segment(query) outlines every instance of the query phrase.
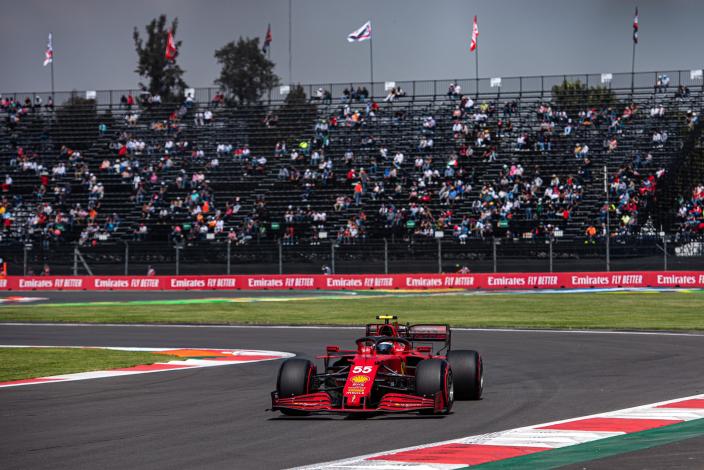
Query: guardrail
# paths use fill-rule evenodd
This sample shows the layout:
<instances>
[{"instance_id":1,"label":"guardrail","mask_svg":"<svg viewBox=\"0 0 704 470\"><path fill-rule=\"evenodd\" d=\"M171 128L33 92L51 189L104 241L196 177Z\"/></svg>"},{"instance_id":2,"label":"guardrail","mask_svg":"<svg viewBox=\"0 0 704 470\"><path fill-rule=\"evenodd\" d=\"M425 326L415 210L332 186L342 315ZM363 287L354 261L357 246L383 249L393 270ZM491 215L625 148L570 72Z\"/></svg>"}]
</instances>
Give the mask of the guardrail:
<instances>
[{"instance_id":1,"label":"guardrail","mask_svg":"<svg viewBox=\"0 0 704 470\"><path fill-rule=\"evenodd\" d=\"M539 93L543 95L550 92L553 86L558 85L566 81L579 81L589 86L604 86L616 90L652 90L658 85L659 77L665 74L670 78L668 89L676 88L681 85L691 87L704 87L700 68L693 70L674 70L638 72L633 74L627 72L619 73L601 73L498 77L427 80L414 80L375 82L323 83L302 85L309 98L320 88L329 92L334 100L341 97L345 89L356 89L365 86L372 97L385 97L390 85L401 87L409 97L433 97L447 94L449 84L459 84L463 94L500 95L514 94L520 96L525 93ZM119 106L122 95L131 95L137 99L143 91L137 88L109 90L55 91L52 97L56 106L74 96L93 96L99 105ZM221 90L216 87L188 88L196 102L210 102ZM9 96L23 100L29 96L33 101L39 96L45 104L53 92L38 92L1 92L0 96ZM264 101L277 102L284 100L287 94L286 85L272 89L263 97Z\"/></svg>"}]
</instances>

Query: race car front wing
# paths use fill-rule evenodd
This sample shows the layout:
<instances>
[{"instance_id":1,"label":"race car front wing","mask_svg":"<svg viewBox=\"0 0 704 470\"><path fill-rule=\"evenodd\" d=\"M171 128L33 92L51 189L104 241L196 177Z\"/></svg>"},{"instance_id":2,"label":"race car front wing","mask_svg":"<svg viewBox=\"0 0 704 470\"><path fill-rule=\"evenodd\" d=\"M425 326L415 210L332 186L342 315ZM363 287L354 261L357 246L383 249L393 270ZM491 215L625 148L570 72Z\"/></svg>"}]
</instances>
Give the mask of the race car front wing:
<instances>
[{"instance_id":1,"label":"race car front wing","mask_svg":"<svg viewBox=\"0 0 704 470\"><path fill-rule=\"evenodd\" d=\"M275 391L271 393L272 403L271 411L282 410L293 410L303 412L326 413L359 413L382 412L391 412L395 413L404 412L431 411L441 412L444 407L442 393L437 393L434 398L424 397L416 395L397 393L388 393L384 395L376 406L368 406L366 401L362 401L360 406L353 407L345 406L344 401L341 405L334 404L329 394L323 391L289 397L280 397Z\"/></svg>"}]
</instances>

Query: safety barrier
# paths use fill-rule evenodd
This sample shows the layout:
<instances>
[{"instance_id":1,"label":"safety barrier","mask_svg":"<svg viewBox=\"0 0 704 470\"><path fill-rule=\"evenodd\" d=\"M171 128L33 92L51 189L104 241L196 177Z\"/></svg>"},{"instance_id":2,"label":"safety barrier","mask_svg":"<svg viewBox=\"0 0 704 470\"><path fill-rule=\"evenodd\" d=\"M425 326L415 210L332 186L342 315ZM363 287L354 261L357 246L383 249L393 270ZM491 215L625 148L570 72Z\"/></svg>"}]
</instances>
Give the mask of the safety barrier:
<instances>
[{"instance_id":1,"label":"safety barrier","mask_svg":"<svg viewBox=\"0 0 704 470\"><path fill-rule=\"evenodd\" d=\"M16 291L68 290L102 290L147 291L166 290L171 291L188 290L409 290L448 289L573 289L577 288L660 287L704 288L704 271L660 271L628 272L507 273L501 274L478 273L474 274L405 274L383 275L264 275L200 276L37 276L30 277L10 276L0 279L0 289Z\"/></svg>"}]
</instances>

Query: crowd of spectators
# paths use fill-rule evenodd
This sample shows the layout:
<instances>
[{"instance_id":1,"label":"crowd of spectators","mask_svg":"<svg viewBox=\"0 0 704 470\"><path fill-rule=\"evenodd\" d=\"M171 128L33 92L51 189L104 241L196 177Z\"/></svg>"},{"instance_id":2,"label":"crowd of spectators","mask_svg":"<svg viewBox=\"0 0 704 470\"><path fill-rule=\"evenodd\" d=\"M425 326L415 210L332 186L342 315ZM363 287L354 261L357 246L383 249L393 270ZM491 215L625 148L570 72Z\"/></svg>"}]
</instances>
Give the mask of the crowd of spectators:
<instances>
[{"instance_id":1,"label":"crowd of spectators","mask_svg":"<svg viewBox=\"0 0 704 470\"><path fill-rule=\"evenodd\" d=\"M80 151L62 146L58 152L36 146L15 145L9 159L0 208L5 235L17 230L13 223L20 220L23 236L49 241L66 241L66 234L74 234L79 245L95 245L119 232L135 240L149 240L157 226L167 227L173 244L218 239L244 244L265 234L274 220L284 225L277 234L287 246L306 240L315 245L327 231L339 243L358 243L381 231L411 239L432 239L442 232L464 243L470 238L543 236L563 231L579 215L588 187L594 183L594 158L625 161L608 179L610 205L593 214L584 233L590 241L599 236L606 210L616 217L612 236L634 236L644 222L640 216L652 201L665 167L653 165L654 156L667 151L672 131L670 101L653 97L642 111L636 103L563 109L551 102L485 99L469 96L454 82L448 87L447 98L422 109L395 103L406 94L399 86L390 87L383 104L376 101L365 87L347 88L336 101L328 90L318 89L310 99L321 107L313 128L298 136L281 135L273 148L249 147L246 140L206 130L228 125L218 112L226 98L219 94L203 107L190 96L164 115L162 97L146 93L122 96L120 116L113 124L100 123L99 132L105 146ZM286 208L271 213L266 195L247 193L224 197L210 179L235 166L244 180L274 180L281 190L294 190ZM14 131L26 115L38 109L53 109L53 104L2 98L0 110L6 113L6 132ZM123 188L129 188L128 211L102 210L107 192L104 181L119 181ZM15 178L31 175L37 179L31 196L14 194ZM260 120L262 129L277 129L281 120L274 108ZM688 110L685 123L691 130L699 121L698 111ZM658 77L657 96L668 91L669 78ZM679 87L673 97L679 102L691 96L689 88Z\"/></svg>"}]
</instances>

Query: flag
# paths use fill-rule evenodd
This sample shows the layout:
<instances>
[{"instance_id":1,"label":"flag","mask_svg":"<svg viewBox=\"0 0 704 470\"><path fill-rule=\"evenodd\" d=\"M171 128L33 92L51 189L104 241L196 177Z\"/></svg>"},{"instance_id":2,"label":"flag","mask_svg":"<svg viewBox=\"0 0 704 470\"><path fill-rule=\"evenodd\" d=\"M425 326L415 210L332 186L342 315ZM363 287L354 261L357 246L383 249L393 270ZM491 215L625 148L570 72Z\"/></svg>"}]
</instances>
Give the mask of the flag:
<instances>
[{"instance_id":1,"label":"flag","mask_svg":"<svg viewBox=\"0 0 704 470\"><path fill-rule=\"evenodd\" d=\"M45 52L45 58L43 64L43 66L47 66L49 64L53 62L53 54L52 37L52 33L49 33L48 39L48 43L47 48Z\"/></svg>"},{"instance_id":2,"label":"flag","mask_svg":"<svg viewBox=\"0 0 704 470\"><path fill-rule=\"evenodd\" d=\"M371 29L371 22L367 21L364 25L355 31L349 34L347 37L348 42L360 42L366 40L371 39L372 30Z\"/></svg>"},{"instance_id":3,"label":"flag","mask_svg":"<svg viewBox=\"0 0 704 470\"><path fill-rule=\"evenodd\" d=\"M477 16L475 15L474 17L472 33L471 37L470 52L472 52L476 50L477 46L477 39L479 34L477 20Z\"/></svg>"},{"instance_id":4,"label":"flag","mask_svg":"<svg viewBox=\"0 0 704 470\"><path fill-rule=\"evenodd\" d=\"M634 44L638 44L638 32L639 28L638 17L638 8L636 7L635 11L635 15L633 23L633 40Z\"/></svg>"},{"instance_id":5,"label":"flag","mask_svg":"<svg viewBox=\"0 0 704 470\"><path fill-rule=\"evenodd\" d=\"M272 39L272 34L270 25L269 23L267 30L265 38L262 49L262 52L267 53L270 47L273 37Z\"/></svg>"},{"instance_id":6,"label":"flag","mask_svg":"<svg viewBox=\"0 0 704 470\"><path fill-rule=\"evenodd\" d=\"M173 34L171 30L168 33L168 35L166 47L165 56L167 60L174 60L177 53L177 49L174 40Z\"/></svg>"},{"instance_id":7,"label":"flag","mask_svg":"<svg viewBox=\"0 0 704 470\"><path fill-rule=\"evenodd\" d=\"M264 44L262 47L262 51L265 55L266 54L271 46L271 39L272 41L271 32L271 22L268 27L267 25L266 32L266 36L264 36Z\"/></svg>"}]
</instances>

